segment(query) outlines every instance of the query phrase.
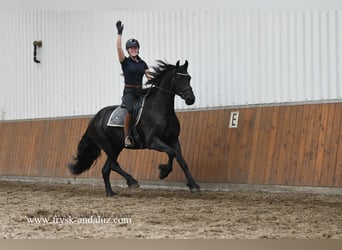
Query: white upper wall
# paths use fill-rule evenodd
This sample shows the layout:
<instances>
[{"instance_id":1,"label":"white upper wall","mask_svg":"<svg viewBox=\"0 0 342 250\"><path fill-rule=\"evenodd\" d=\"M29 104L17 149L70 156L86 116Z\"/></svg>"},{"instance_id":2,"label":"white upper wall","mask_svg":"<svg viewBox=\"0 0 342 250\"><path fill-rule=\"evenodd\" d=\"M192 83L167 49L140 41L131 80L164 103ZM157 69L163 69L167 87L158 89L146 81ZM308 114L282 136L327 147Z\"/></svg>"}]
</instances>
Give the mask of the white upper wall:
<instances>
[{"instance_id":1,"label":"white upper wall","mask_svg":"<svg viewBox=\"0 0 342 250\"><path fill-rule=\"evenodd\" d=\"M135 10L218 10L286 10L292 9L299 10L335 10L341 8L341 0L256 0L212 0L208 1L188 0L174 0L170 1L154 0L81 0L7 0L2 0L2 8L8 9L35 10L57 10L61 11L70 10L85 11L104 10L119 11L126 10L130 11Z\"/></svg>"},{"instance_id":2,"label":"white upper wall","mask_svg":"<svg viewBox=\"0 0 342 250\"><path fill-rule=\"evenodd\" d=\"M192 84L197 98L195 104L189 107L178 97L176 103L176 109L193 108L207 108L237 105L330 100L342 99L342 11L337 10L164 10L156 10L122 11L4 11L0 12L0 46L2 53L0 60L0 119L7 120L95 114L103 106L120 103L123 87L120 64L117 59L115 44L116 35L115 22L119 19L124 22L125 27L123 36L124 40L134 37L141 42L141 56L151 66L155 65L155 59L165 59L172 64L180 61L189 60L189 72L192 76ZM43 40L43 47L37 51L40 64L33 63L33 40Z\"/></svg>"}]
</instances>

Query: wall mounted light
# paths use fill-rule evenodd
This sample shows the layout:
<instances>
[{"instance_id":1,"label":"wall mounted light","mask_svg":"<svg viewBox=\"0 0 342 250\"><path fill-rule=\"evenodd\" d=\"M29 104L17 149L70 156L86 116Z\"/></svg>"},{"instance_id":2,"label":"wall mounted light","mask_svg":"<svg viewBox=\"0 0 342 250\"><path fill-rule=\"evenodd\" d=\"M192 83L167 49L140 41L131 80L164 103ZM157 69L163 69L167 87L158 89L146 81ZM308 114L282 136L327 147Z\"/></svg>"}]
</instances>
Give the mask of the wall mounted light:
<instances>
[{"instance_id":1,"label":"wall mounted light","mask_svg":"<svg viewBox=\"0 0 342 250\"><path fill-rule=\"evenodd\" d=\"M33 42L34 50L33 55L33 59L35 63L40 63L39 59L38 61L37 58L37 46L38 48L42 47L42 42L41 40L37 40Z\"/></svg>"}]
</instances>

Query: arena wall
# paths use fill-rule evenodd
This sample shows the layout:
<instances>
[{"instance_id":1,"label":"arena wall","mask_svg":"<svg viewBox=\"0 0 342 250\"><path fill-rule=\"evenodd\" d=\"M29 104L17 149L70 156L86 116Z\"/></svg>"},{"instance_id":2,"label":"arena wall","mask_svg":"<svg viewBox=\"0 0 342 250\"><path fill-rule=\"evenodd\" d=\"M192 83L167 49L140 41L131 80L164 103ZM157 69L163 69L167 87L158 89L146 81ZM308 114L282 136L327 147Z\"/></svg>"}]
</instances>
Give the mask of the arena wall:
<instances>
[{"instance_id":1,"label":"arena wall","mask_svg":"<svg viewBox=\"0 0 342 250\"><path fill-rule=\"evenodd\" d=\"M342 187L342 115L342 103L336 103L302 104L282 106L266 106L231 108L185 112L177 112L182 128L180 139L184 156L196 180L202 182L248 184L264 184ZM0 176L29 176L74 177L68 172L67 165L71 160L76 151L78 141L85 130L90 117L75 118L4 122L0 122ZM158 181L158 164L167 162L167 157L162 153L145 150L132 151L124 150L119 158L120 165L139 180ZM89 171L77 178L101 178L101 168L106 157L103 153L96 164ZM174 162L174 170L166 181L186 181L178 164ZM231 111L239 111L239 119L238 128L229 128L230 115ZM113 178L118 179L122 178L113 173Z\"/></svg>"},{"instance_id":2,"label":"arena wall","mask_svg":"<svg viewBox=\"0 0 342 250\"><path fill-rule=\"evenodd\" d=\"M182 125L182 130L180 138L185 158L198 182L230 183L275 184L341 187L342 162L341 157L341 110L342 90L341 86L342 64L342 12L340 8L311 8L275 9L260 5L260 9L234 10L228 8L208 9L120 11L57 11L37 10L0 12L0 47L5 48L0 59L0 176L30 176L71 177L66 166L76 152L77 144L86 127L91 115L104 106L121 103L123 80L115 49L115 21L119 19L125 23L124 40L133 37L138 38L141 44L141 56L153 67L156 59L164 59L173 64L178 60L189 60L189 69L196 98L195 105L187 106L176 96L175 106ZM141 180L158 180L158 164L167 161L165 154L149 151L124 151L119 158L122 167ZM80 177L101 178L101 166L106 158L102 155L95 167ZM231 111L240 111L238 128L228 128ZM183 174L175 162L174 172L168 177L169 181L184 181ZM33 41L42 40L42 47L37 48L38 63L33 61Z\"/></svg>"}]
</instances>

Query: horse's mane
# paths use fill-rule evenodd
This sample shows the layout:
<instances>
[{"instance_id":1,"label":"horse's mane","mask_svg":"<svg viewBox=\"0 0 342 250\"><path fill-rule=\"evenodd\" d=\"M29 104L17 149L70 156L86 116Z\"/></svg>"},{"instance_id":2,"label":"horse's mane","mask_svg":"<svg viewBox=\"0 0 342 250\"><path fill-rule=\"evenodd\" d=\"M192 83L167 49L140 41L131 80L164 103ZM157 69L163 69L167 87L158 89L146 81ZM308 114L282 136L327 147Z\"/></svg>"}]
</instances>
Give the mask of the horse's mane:
<instances>
[{"instance_id":1,"label":"horse's mane","mask_svg":"<svg viewBox=\"0 0 342 250\"><path fill-rule=\"evenodd\" d=\"M161 60L157 60L157 66L153 66L152 69L154 70L150 73L152 77L152 79L147 82L147 84L151 84L155 86L159 86L161 81L161 80L169 70L177 68L176 67L176 66Z\"/></svg>"}]
</instances>

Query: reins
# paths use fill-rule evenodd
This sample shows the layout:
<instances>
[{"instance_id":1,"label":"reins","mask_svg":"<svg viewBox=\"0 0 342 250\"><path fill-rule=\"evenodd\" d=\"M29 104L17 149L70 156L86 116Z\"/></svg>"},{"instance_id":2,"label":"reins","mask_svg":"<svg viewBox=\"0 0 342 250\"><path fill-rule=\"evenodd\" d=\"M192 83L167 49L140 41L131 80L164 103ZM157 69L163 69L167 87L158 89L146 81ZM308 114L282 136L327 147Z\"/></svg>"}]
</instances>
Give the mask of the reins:
<instances>
[{"instance_id":1,"label":"reins","mask_svg":"<svg viewBox=\"0 0 342 250\"><path fill-rule=\"evenodd\" d=\"M165 92L176 95L178 94L174 92L160 87L156 85L152 85L153 88L156 88Z\"/></svg>"}]
</instances>

